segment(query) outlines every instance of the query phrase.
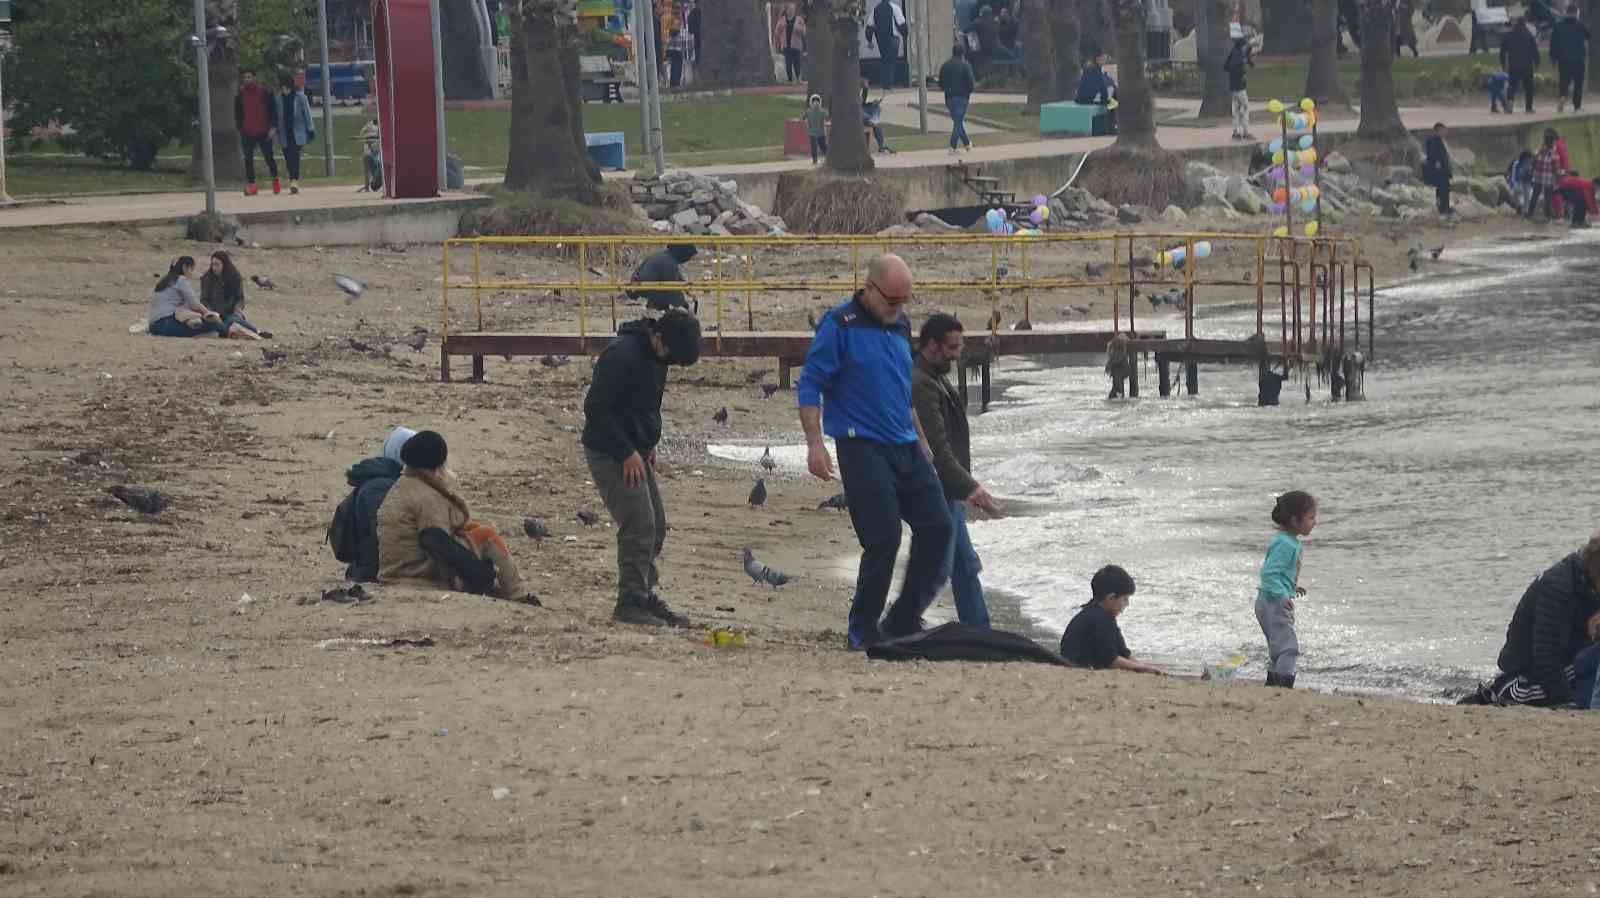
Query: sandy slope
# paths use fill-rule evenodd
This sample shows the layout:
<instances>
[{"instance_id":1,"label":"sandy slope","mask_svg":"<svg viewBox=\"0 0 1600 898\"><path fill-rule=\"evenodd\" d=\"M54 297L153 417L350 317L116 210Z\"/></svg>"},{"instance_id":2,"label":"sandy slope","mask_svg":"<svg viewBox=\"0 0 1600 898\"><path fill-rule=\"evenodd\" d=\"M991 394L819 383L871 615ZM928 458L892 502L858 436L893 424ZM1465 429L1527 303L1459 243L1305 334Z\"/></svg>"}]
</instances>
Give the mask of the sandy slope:
<instances>
[{"instance_id":1,"label":"sandy slope","mask_svg":"<svg viewBox=\"0 0 1600 898\"><path fill-rule=\"evenodd\" d=\"M780 469L765 510L745 506L753 470L706 458L704 442L792 442L796 428L788 393L765 401L746 376L754 365L710 361L674 377L667 397L670 533L664 593L698 620L748 628L749 647L711 650L689 635L613 627L606 618L614 588L611 531L578 524L576 511L599 508L576 451L588 362L547 370L531 360L489 362L489 384L438 384L436 342L417 354L397 342L418 326L437 332L437 256L424 247L402 254L243 251L247 272L268 271L282 289L253 295L250 311L289 356L269 367L253 345L129 336L170 247L112 233L7 239L0 297L0 466L6 486L0 519L0 891L6 895L343 894L886 894L1589 894L1600 881L1590 837L1597 790L1583 775L1591 722L1569 713L1492 712L1019 666L885 666L839 649L848 586L827 573L855 544L846 517L814 508L831 488ZM339 581L322 536L348 466L397 421L444 430L474 513L504 528L547 609L532 610L463 595L382 588L372 605L299 604ZM142 518L103 492L119 483L158 487L175 497L170 511ZM798 577L781 591L751 585L736 563L743 545ZM571 305L554 298L494 308L524 326L571 319ZM372 292L349 305L324 286L335 270L372 282ZM543 517L557 536L539 545L519 533L524 515ZM340 637L432 640L422 647L324 643ZM792 328L814 304L796 297L772 316ZM734 416L727 433L709 421L721 405Z\"/></svg>"}]
</instances>

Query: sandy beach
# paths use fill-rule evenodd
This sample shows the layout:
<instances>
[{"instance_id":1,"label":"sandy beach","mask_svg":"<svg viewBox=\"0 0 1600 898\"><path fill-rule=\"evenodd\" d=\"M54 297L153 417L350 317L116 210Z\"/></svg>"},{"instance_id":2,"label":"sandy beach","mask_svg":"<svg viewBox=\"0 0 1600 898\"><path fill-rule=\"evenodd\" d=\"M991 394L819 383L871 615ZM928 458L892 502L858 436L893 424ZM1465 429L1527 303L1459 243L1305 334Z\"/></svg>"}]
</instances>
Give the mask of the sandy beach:
<instances>
[{"instance_id":1,"label":"sandy beach","mask_svg":"<svg viewBox=\"0 0 1600 898\"><path fill-rule=\"evenodd\" d=\"M0 299L0 466L8 483L0 518L0 748L0 893L11 895L920 895L1120 892L1159 895L1590 895L1600 888L1600 854L1588 836L1600 791L1582 777L1591 721L1575 713L1465 708L1024 665L887 664L843 650L850 585L837 566L856 551L847 515L816 508L837 490L787 462L770 478L767 507L746 505L755 467L709 457L706 445L789 445L799 439L791 392L763 398L750 363L711 359L670 375L662 456L669 521L663 596L699 623L748 631L744 648L708 648L700 633L613 626L614 531L575 519L600 508L577 447L590 364L489 359L487 384L438 383L438 247L236 252L244 274L269 274L279 289L250 292L249 317L277 335L267 344L135 336L155 277L176 254L207 255L203 244L157 243L111 230L7 235ZM360 606L316 601L343 571L322 541L349 464L377 452L382 435L398 423L441 430L473 514L501 528L544 608L530 609L463 594L380 587ZM1533 228L1496 218L1449 228L1375 223L1365 243L1383 282L1405 277L1405 249ZM497 325L567 327L577 319L572 298L491 299ZM762 311L762 326L795 328L834 298L790 296ZM117 484L156 488L173 497L168 511L144 517L105 493ZM795 578L781 590L752 584L738 564L742 547ZM349 303L331 287L336 271L370 283L368 294ZM553 270L553 259L505 256L503 268L518 274ZM983 321L987 301L967 296L937 303ZM525 517L541 518L554 534L540 543L521 534ZM431 334L420 353L404 343L417 327Z\"/></svg>"}]
</instances>

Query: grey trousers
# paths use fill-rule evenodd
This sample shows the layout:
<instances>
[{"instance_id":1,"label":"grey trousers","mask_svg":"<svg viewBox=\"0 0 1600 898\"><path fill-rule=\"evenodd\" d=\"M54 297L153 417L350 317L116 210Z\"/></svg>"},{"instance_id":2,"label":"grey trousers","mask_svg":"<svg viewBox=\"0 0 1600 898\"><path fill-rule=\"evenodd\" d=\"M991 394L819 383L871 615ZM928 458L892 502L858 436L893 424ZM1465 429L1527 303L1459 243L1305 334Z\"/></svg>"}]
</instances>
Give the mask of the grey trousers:
<instances>
[{"instance_id":1,"label":"grey trousers","mask_svg":"<svg viewBox=\"0 0 1600 898\"><path fill-rule=\"evenodd\" d=\"M647 594L654 591L659 581L658 561L664 544L667 522L653 466L647 464L645 482L629 488L624 482L622 464L605 455L585 449L585 457L602 501L617 527L618 594Z\"/></svg>"},{"instance_id":2,"label":"grey trousers","mask_svg":"<svg viewBox=\"0 0 1600 898\"><path fill-rule=\"evenodd\" d=\"M1264 594L1259 592L1255 604L1255 614L1267 641L1269 653L1269 671L1282 676L1295 676L1300 651L1293 610L1286 607L1284 601L1270 599Z\"/></svg>"}]
</instances>

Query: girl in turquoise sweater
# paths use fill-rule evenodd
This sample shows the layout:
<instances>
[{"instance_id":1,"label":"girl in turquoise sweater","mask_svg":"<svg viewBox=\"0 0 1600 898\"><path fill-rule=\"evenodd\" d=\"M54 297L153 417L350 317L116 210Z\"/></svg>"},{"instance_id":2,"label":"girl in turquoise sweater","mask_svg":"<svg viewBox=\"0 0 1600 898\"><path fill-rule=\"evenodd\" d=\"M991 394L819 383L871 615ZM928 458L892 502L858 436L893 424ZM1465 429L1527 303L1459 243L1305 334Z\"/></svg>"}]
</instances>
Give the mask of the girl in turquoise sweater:
<instances>
[{"instance_id":1,"label":"girl in turquoise sweater","mask_svg":"<svg viewBox=\"0 0 1600 898\"><path fill-rule=\"evenodd\" d=\"M1305 595L1305 590L1297 586L1302 556L1301 538L1310 534L1317 523L1317 500L1307 492L1295 490L1278 497L1271 516L1279 531L1270 542L1260 572L1255 613L1268 644L1269 661L1266 685L1293 688L1300 651L1296 630L1294 598Z\"/></svg>"}]
</instances>

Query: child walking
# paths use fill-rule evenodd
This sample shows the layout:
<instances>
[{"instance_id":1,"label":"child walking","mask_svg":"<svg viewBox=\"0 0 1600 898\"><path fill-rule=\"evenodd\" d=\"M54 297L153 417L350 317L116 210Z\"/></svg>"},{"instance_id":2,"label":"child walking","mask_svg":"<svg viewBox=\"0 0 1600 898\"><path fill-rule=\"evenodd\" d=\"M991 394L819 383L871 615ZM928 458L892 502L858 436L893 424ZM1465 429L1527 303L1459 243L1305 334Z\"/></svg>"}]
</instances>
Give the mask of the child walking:
<instances>
[{"instance_id":1,"label":"child walking","mask_svg":"<svg viewBox=\"0 0 1600 898\"><path fill-rule=\"evenodd\" d=\"M1308 493L1296 490L1278 496L1271 517L1280 530L1270 542L1260 572L1255 613L1268 644L1269 662L1266 685L1293 689L1300 650L1296 632L1294 599L1306 593L1297 585L1302 555L1301 538L1310 534L1317 523L1317 500Z\"/></svg>"},{"instance_id":2,"label":"child walking","mask_svg":"<svg viewBox=\"0 0 1600 898\"><path fill-rule=\"evenodd\" d=\"M812 94L809 99L805 117L812 161L815 166L819 160L819 152L824 155L828 152L826 133L826 113L823 109L820 95Z\"/></svg>"},{"instance_id":3,"label":"child walking","mask_svg":"<svg viewBox=\"0 0 1600 898\"><path fill-rule=\"evenodd\" d=\"M1490 113L1496 113L1503 112L1508 114L1512 113L1511 100L1509 93L1510 75L1502 68L1498 68L1487 78L1486 87L1490 102Z\"/></svg>"},{"instance_id":4,"label":"child walking","mask_svg":"<svg viewBox=\"0 0 1600 898\"><path fill-rule=\"evenodd\" d=\"M1249 44L1241 29L1235 37L1224 67L1229 79L1233 131L1231 140L1253 140L1254 136L1249 131L1249 101L1246 83L1246 68L1254 66Z\"/></svg>"}]
</instances>

